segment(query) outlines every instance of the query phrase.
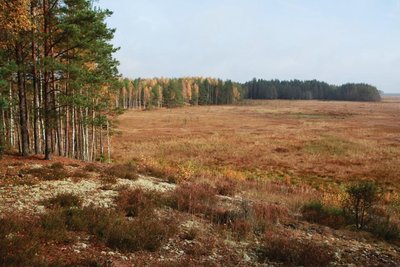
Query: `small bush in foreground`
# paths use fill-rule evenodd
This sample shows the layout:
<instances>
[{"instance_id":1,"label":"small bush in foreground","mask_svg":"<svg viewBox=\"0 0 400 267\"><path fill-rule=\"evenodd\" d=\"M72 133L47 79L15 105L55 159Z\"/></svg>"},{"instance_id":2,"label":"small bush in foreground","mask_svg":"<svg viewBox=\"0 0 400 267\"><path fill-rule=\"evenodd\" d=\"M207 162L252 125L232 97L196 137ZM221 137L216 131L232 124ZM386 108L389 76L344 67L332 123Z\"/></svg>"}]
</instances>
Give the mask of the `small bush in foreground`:
<instances>
[{"instance_id":1,"label":"small bush in foreground","mask_svg":"<svg viewBox=\"0 0 400 267\"><path fill-rule=\"evenodd\" d=\"M253 227L249 221L244 219L240 219L233 221L230 225L230 227L232 231L236 236L237 238L242 239L247 237L252 231Z\"/></svg>"},{"instance_id":2,"label":"small bush in foreground","mask_svg":"<svg viewBox=\"0 0 400 267\"><path fill-rule=\"evenodd\" d=\"M101 180L102 184L107 185L113 185L118 183L116 182L118 182L116 177L114 176L104 176L100 178L102 179Z\"/></svg>"},{"instance_id":3,"label":"small bush in foreground","mask_svg":"<svg viewBox=\"0 0 400 267\"><path fill-rule=\"evenodd\" d=\"M64 165L62 163L58 162L57 162L55 163L54 163L48 166L49 169L56 170L64 169Z\"/></svg>"},{"instance_id":4,"label":"small bush in foreground","mask_svg":"<svg viewBox=\"0 0 400 267\"><path fill-rule=\"evenodd\" d=\"M228 196L233 196L236 194L237 190L237 183L233 180L230 179L226 180L222 180L217 182L216 185L216 190L219 195Z\"/></svg>"},{"instance_id":5,"label":"small bush in foreground","mask_svg":"<svg viewBox=\"0 0 400 267\"><path fill-rule=\"evenodd\" d=\"M65 242L69 240L64 239L66 231L73 231L86 232L95 235L99 240L104 242L107 246L127 252L142 250L147 250L154 251L167 239L176 232L176 223L166 219L160 219L151 212L144 212L132 220L127 220L124 214L115 211L91 207L87 207L82 209L77 208L61 209L56 210L42 216L41 223L44 230L46 239L55 240L59 242Z\"/></svg>"},{"instance_id":6,"label":"small bush in foreground","mask_svg":"<svg viewBox=\"0 0 400 267\"><path fill-rule=\"evenodd\" d=\"M72 177L77 178L88 178L91 176L87 173L89 172L81 171L78 170L76 171L72 174Z\"/></svg>"},{"instance_id":7,"label":"small bush in foreground","mask_svg":"<svg viewBox=\"0 0 400 267\"><path fill-rule=\"evenodd\" d=\"M136 165L132 163L127 163L125 164L117 164L113 165L107 169L105 170L105 174L112 176L114 176L118 178L131 180L135 180L138 178L137 169Z\"/></svg>"},{"instance_id":8,"label":"small bush in foreground","mask_svg":"<svg viewBox=\"0 0 400 267\"><path fill-rule=\"evenodd\" d=\"M376 185L372 182L363 182L352 185L346 190L347 196L343 203L343 209L347 217L350 221L356 225L357 229L364 229L369 222L372 215L373 207L378 200L378 189Z\"/></svg>"},{"instance_id":9,"label":"small bush in foreground","mask_svg":"<svg viewBox=\"0 0 400 267\"><path fill-rule=\"evenodd\" d=\"M101 170L101 168L97 165L92 163L87 165L83 168L83 171L92 172L100 172Z\"/></svg>"},{"instance_id":10,"label":"small bush in foreground","mask_svg":"<svg viewBox=\"0 0 400 267\"><path fill-rule=\"evenodd\" d=\"M318 201L314 201L307 204L302 208L302 214L304 219L310 222L319 224L327 226L336 229L338 229L346 225L346 221L343 212L342 208L329 207Z\"/></svg>"},{"instance_id":11,"label":"small bush in foreground","mask_svg":"<svg viewBox=\"0 0 400 267\"><path fill-rule=\"evenodd\" d=\"M368 228L368 231L380 238L384 239L388 241L393 241L400 240L400 228L398 224L391 221L389 216L385 217L374 217L371 222Z\"/></svg>"},{"instance_id":12,"label":"small bush in foreground","mask_svg":"<svg viewBox=\"0 0 400 267\"><path fill-rule=\"evenodd\" d=\"M214 188L207 184L182 184L176 188L172 195L171 204L175 208L181 211L192 213L206 213L210 208L210 207L216 203L216 192Z\"/></svg>"},{"instance_id":13,"label":"small bush in foreground","mask_svg":"<svg viewBox=\"0 0 400 267\"><path fill-rule=\"evenodd\" d=\"M62 210L58 209L49 212L42 215L40 219L40 228L38 232L39 237L47 241L54 241L58 243L66 243L70 241L67 234L67 227L65 223L65 216L62 211Z\"/></svg>"},{"instance_id":14,"label":"small bush in foreground","mask_svg":"<svg viewBox=\"0 0 400 267\"><path fill-rule=\"evenodd\" d=\"M44 201L45 206L49 208L64 208L77 207L81 207L82 203L82 199L78 196L74 194L70 193L63 193Z\"/></svg>"},{"instance_id":15,"label":"small bush in foreground","mask_svg":"<svg viewBox=\"0 0 400 267\"><path fill-rule=\"evenodd\" d=\"M146 212L151 211L156 207L155 203L157 197L155 193L151 192L147 192L141 189L127 189L120 191L116 199L116 203L119 210L123 211L127 216L132 217L138 216L141 212L146 211Z\"/></svg>"},{"instance_id":16,"label":"small bush in foreground","mask_svg":"<svg viewBox=\"0 0 400 267\"><path fill-rule=\"evenodd\" d=\"M2 218L0 221L0 266L39 266L41 265L36 255L39 247L39 242L35 238L35 234L34 227L21 220L14 218Z\"/></svg>"},{"instance_id":17,"label":"small bush in foreground","mask_svg":"<svg viewBox=\"0 0 400 267\"><path fill-rule=\"evenodd\" d=\"M60 163L55 163L47 167L43 167L30 169L26 169L22 170L23 175L24 174L29 174L42 179L51 181L56 180L60 180L64 179L68 177L68 172L64 168L62 164Z\"/></svg>"},{"instance_id":18,"label":"small bush in foreground","mask_svg":"<svg viewBox=\"0 0 400 267\"><path fill-rule=\"evenodd\" d=\"M252 213L251 215L254 227L255 232L262 233L271 225L276 224L288 217L288 212L287 208L281 205L270 203L254 203L252 207Z\"/></svg>"},{"instance_id":19,"label":"small bush in foreground","mask_svg":"<svg viewBox=\"0 0 400 267\"><path fill-rule=\"evenodd\" d=\"M156 251L164 241L177 231L175 222L167 220L161 220L152 214L141 214L138 218L132 221L121 221L118 223L110 225L105 234L104 240L109 247L118 249L123 251L130 252L140 250Z\"/></svg>"},{"instance_id":20,"label":"small bush in foreground","mask_svg":"<svg viewBox=\"0 0 400 267\"><path fill-rule=\"evenodd\" d=\"M257 254L260 262L264 263L269 261L282 263L286 266L327 266L334 260L333 251L329 246L317 244L309 240L304 240L302 241L282 235L278 235L268 231L262 241L261 245L257 251Z\"/></svg>"}]
</instances>

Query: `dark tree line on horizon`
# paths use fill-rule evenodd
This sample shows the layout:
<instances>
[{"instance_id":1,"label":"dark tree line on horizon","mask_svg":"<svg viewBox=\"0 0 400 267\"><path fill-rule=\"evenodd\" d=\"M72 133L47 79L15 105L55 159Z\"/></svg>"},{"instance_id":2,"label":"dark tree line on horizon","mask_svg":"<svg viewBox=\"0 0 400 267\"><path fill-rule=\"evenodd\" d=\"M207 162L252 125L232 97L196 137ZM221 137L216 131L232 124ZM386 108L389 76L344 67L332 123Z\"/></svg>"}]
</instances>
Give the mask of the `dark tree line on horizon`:
<instances>
[{"instance_id":1,"label":"dark tree line on horizon","mask_svg":"<svg viewBox=\"0 0 400 267\"><path fill-rule=\"evenodd\" d=\"M246 82L243 86L245 96L243 97L250 99L282 99L305 100L309 100L313 99L318 100L330 100L353 101L380 101L381 99L380 93L376 87L362 83L350 83L339 86L331 85L325 82L315 80L307 81L293 80L289 81L254 79L252 81Z\"/></svg>"}]
</instances>

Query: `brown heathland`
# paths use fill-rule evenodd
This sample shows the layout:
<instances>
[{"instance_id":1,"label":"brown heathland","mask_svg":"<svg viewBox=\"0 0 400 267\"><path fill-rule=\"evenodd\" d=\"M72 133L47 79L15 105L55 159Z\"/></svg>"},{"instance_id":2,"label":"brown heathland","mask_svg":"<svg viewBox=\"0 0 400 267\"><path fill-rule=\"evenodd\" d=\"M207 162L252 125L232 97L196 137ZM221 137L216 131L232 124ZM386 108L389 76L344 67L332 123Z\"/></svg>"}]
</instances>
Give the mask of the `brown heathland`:
<instances>
[{"instance_id":1,"label":"brown heathland","mask_svg":"<svg viewBox=\"0 0 400 267\"><path fill-rule=\"evenodd\" d=\"M134 161L154 174L159 174L175 180L187 179L220 178L245 179L254 178L261 179L268 178L310 183L316 186L332 187L332 182L343 183L361 179L371 179L391 190L397 191L400 177L400 99L392 98L379 103L312 101L247 101L246 105L193 107L165 110L157 110L141 112L134 111L126 113L119 118L119 128L121 132L114 137L114 156L117 161Z\"/></svg>"},{"instance_id":2,"label":"brown heathland","mask_svg":"<svg viewBox=\"0 0 400 267\"><path fill-rule=\"evenodd\" d=\"M246 101L243 105L223 106L189 107L148 111L129 111L120 117L119 130L113 137L115 164L85 163L58 157L49 162L36 157L24 158L6 154L0 162L0 266L28 265L109 266L250 266L321 266L354 264L358 266L398 266L400 262L400 188L398 184L400 169L400 99L391 99L378 103L324 102L312 101ZM353 215L345 212L351 210L347 185L360 180L375 180L383 191L373 198L373 209L368 210L366 231L357 231Z\"/></svg>"}]
</instances>

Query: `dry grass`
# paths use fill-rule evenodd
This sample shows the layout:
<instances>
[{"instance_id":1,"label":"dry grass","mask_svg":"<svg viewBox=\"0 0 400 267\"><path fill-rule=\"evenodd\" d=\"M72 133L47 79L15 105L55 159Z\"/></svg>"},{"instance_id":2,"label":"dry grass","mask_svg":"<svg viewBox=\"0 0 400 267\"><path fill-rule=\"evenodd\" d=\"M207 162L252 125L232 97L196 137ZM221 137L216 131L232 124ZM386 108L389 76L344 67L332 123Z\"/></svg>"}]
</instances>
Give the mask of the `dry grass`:
<instances>
[{"instance_id":1,"label":"dry grass","mask_svg":"<svg viewBox=\"0 0 400 267\"><path fill-rule=\"evenodd\" d=\"M172 177L176 180L229 178L235 180L246 179L250 177L267 178L279 178L287 174L292 180L327 186L333 181L347 182L363 178L373 179L389 187L398 189L400 171L399 106L397 102L374 103L313 101L255 101L246 106L191 107L168 110L159 110L144 112L128 112L120 117L120 129L122 134L114 137L114 156L118 161L134 160L138 163L139 169L151 172L163 177Z\"/></svg>"},{"instance_id":2,"label":"dry grass","mask_svg":"<svg viewBox=\"0 0 400 267\"><path fill-rule=\"evenodd\" d=\"M131 161L135 163L138 171L150 174L181 185L174 193L173 205L180 210L195 214L201 213L218 225L226 225L241 238L253 232L260 233L282 220L292 219L302 214L310 221L332 226L342 217L328 212L322 216L319 211L303 209L305 204L320 201L329 206L340 206L346 184L361 180L373 180L386 191L384 209L390 210L394 221L400 218L399 200L400 156L400 107L398 101L386 101L376 103L313 101L247 101L246 105L226 106L196 107L140 112L136 111L128 112L121 116L119 124L120 134L114 136L114 158L121 164ZM211 207L216 195L239 196L260 204L250 207L250 217L222 207Z\"/></svg>"}]
</instances>

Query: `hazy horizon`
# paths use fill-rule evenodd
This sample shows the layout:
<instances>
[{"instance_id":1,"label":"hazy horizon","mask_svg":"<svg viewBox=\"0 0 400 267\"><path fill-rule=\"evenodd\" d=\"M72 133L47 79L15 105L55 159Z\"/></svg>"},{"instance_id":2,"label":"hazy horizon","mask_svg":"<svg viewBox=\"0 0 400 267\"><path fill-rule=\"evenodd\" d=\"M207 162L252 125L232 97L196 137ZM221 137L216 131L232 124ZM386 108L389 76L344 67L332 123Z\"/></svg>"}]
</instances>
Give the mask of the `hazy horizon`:
<instances>
[{"instance_id":1,"label":"hazy horizon","mask_svg":"<svg viewBox=\"0 0 400 267\"><path fill-rule=\"evenodd\" d=\"M183 0L129 0L108 1L100 0L97 5L115 12L108 22L109 26L117 29L113 43L122 49L116 53L116 57L121 63L119 70L123 76L132 78L141 77L167 77L206 76L243 82L255 78L289 80L293 79L306 80L315 79L338 85L350 82L368 83L387 93L400 93L400 76L398 72L400 66L400 0L379 1L375 0L324 1L308 0L302 2L287 0L207 0L203 1Z\"/></svg>"}]
</instances>

